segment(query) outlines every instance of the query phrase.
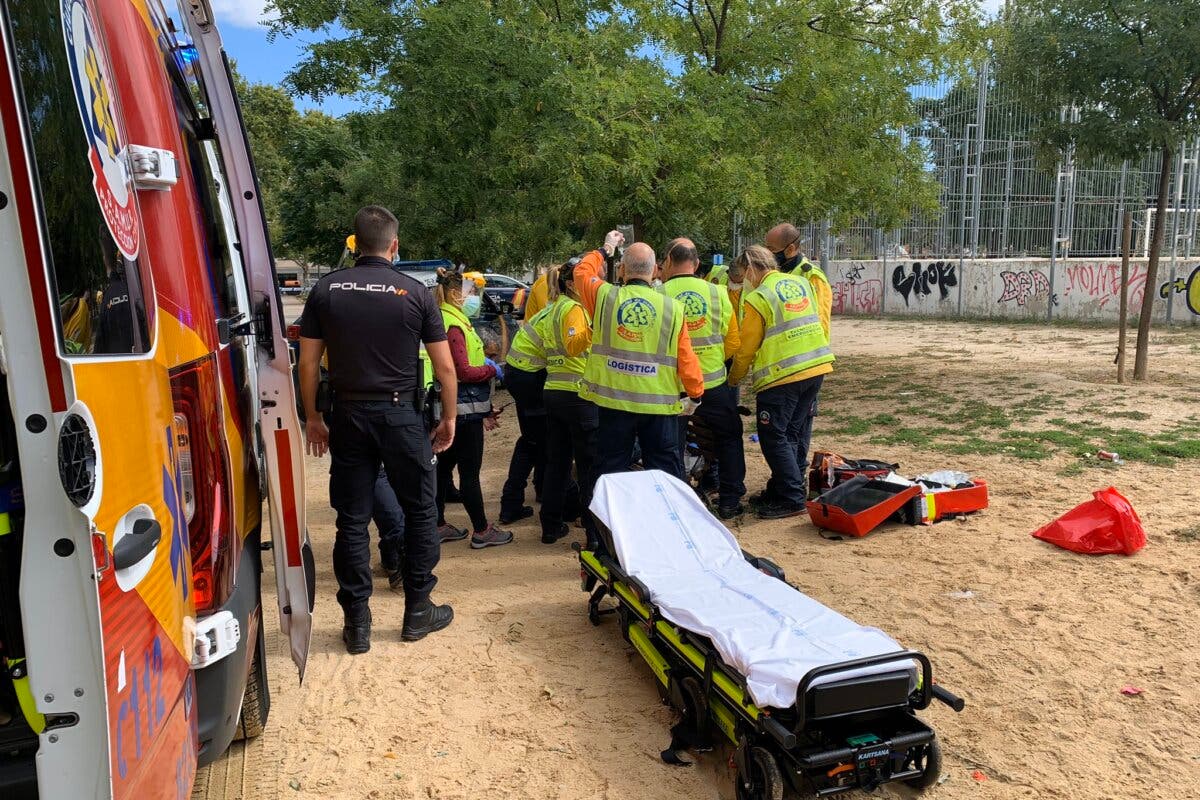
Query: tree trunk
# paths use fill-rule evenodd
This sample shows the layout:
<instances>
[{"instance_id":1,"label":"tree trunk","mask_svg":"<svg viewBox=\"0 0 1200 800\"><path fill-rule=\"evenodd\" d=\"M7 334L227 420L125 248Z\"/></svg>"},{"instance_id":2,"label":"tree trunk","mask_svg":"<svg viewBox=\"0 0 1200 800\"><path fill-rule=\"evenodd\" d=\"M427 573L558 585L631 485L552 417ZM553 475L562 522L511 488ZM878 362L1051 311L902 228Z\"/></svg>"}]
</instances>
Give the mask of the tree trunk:
<instances>
[{"instance_id":1,"label":"tree trunk","mask_svg":"<svg viewBox=\"0 0 1200 800\"><path fill-rule=\"evenodd\" d=\"M1134 373L1134 380L1146 380L1148 376L1148 347L1155 294L1154 288L1157 284L1157 274L1166 225L1166 211L1173 161L1173 148L1169 145L1163 147L1162 163L1160 172L1156 208L1144 291L1140 313L1136 346Z\"/></svg>"}]
</instances>

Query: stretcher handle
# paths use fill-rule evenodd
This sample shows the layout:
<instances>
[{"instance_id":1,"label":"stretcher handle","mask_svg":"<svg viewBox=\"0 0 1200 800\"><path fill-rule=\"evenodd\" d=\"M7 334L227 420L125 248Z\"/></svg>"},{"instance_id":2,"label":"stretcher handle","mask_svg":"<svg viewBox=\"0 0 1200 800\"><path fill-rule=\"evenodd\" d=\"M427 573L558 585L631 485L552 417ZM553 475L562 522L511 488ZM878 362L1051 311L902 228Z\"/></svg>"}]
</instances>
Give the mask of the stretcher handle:
<instances>
[{"instance_id":1,"label":"stretcher handle","mask_svg":"<svg viewBox=\"0 0 1200 800\"><path fill-rule=\"evenodd\" d=\"M773 738L786 750L791 750L795 748L797 744L797 735L769 716L764 715L760 718L764 728L769 735Z\"/></svg>"},{"instance_id":2,"label":"stretcher handle","mask_svg":"<svg viewBox=\"0 0 1200 800\"><path fill-rule=\"evenodd\" d=\"M942 687L935 684L932 688L934 698L949 706L956 712L961 712L965 706L965 700L955 695Z\"/></svg>"}]
</instances>

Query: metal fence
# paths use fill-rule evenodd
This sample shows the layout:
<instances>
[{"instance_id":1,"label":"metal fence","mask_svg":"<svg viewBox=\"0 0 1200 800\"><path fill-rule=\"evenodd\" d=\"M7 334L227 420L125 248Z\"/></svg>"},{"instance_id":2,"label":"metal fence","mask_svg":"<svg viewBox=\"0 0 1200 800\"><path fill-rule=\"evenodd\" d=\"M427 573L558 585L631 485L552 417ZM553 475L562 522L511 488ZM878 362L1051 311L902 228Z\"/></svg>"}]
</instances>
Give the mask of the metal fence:
<instances>
[{"instance_id":1,"label":"metal fence","mask_svg":"<svg viewBox=\"0 0 1200 800\"><path fill-rule=\"evenodd\" d=\"M882 230L866 217L840 229L820 220L809 224L805 231L809 252L835 259L924 258L1113 257L1120 255L1122 214L1127 207L1134 212L1134 255L1147 254L1163 153L1151 151L1136 161L1113 163L1078 160L1070 150L1049 157L1039 154L1029 136L1036 116L1014 91L998 82L987 61L965 76L912 90L920 121L901 135L921 144L926 153L926 168L940 188L938 208L932 213L915 210L906 224L895 230ZM1169 217L1164 242L1163 259L1187 258L1200 253L1200 139L1182 144L1175 159L1167 205Z\"/></svg>"}]
</instances>

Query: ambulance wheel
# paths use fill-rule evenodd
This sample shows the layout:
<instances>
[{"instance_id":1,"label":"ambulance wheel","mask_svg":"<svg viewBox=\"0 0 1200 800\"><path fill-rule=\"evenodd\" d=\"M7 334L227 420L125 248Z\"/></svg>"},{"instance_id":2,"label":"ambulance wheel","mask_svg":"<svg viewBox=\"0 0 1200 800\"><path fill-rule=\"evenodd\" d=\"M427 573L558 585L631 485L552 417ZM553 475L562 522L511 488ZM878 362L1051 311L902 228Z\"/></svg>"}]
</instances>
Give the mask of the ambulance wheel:
<instances>
[{"instance_id":1,"label":"ambulance wheel","mask_svg":"<svg viewBox=\"0 0 1200 800\"><path fill-rule=\"evenodd\" d=\"M735 795L738 800L782 800L784 789L783 779L775 759L767 750L761 747L753 747L748 751L746 768L749 774L743 774L740 770L736 778Z\"/></svg>"},{"instance_id":2,"label":"ambulance wheel","mask_svg":"<svg viewBox=\"0 0 1200 800\"><path fill-rule=\"evenodd\" d=\"M255 649L245 687L240 717L234 738L238 740L248 740L258 737L265 729L270 707L270 698L266 667L265 640L262 621L260 619Z\"/></svg>"},{"instance_id":3,"label":"ambulance wheel","mask_svg":"<svg viewBox=\"0 0 1200 800\"><path fill-rule=\"evenodd\" d=\"M936 784L941 774L943 761L943 756L940 743L936 736L929 743L925 759L925 770L920 776L906 780L904 783L918 791L922 791Z\"/></svg>"}]
</instances>

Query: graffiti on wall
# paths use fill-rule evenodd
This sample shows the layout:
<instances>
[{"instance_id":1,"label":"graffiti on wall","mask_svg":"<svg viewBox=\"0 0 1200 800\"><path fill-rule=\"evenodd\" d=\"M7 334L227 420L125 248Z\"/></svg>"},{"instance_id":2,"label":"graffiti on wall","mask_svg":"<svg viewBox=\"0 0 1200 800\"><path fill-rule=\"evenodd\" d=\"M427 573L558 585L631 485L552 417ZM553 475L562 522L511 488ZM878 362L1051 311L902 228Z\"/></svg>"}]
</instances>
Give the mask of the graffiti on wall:
<instances>
[{"instance_id":1,"label":"graffiti on wall","mask_svg":"<svg viewBox=\"0 0 1200 800\"><path fill-rule=\"evenodd\" d=\"M997 303L1015 302L1019 306L1024 306L1031 300L1045 300L1050 297L1050 287L1049 280L1046 274L1035 269L1016 271L1004 271L1000 273L1004 286L1003 292ZM1051 298L1051 303L1057 305L1057 298Z\"/></svg>"},{"instance_id":2,"label":"graffiti on wall","mask_svg":"<svg viewBox=\"0 0 1200 800\"><path fill-rule=\"evenodd\" d=\"M1079 295L1086 300L1095 301L1097 310L1104 310L1110 305L1120 305L1121 270L1120 264L1097 264L1068 264L1062 270L1062 295L1065 302ZM1128 295L1130 308L1139 308L1145 292L1147 275L1145 265L1135 263L1130 265L1129 290Z\"/></svg>"},{"instance_id":3,"label":"graffiti on wall","mask_svg":"<svg viewBox=\"0 0 1200 800\"><path fill-rule=\"evenodd\" d=\"M869 278L864 275L864 264L852 264L841 271L840 279L831 282L832 296L832 314L852 314L873 315L882 313L882 280Z\"/></svg>"},{"instance_id":4,"label":"graffiti on wall","mask_svg":"<svg viewBox=\"0 0 1200 800\"><path fill-rule=\"evenodd\" d=\"M923 265L919 262L915 262L909 266L899 265L892 272L892 288L904 298L907 307L911 297L915 300L931 295L935 289L940 292L940 301L948 298L950 288L958 285L956 265L950 262L938 261Z\"/></svg>"},{"instance_id":5,"label":"graffiti on wall","mask_svg":"<svg viewBox=\"0 0 1200 800\"><path fill-rule=\"evenodd\" d=\"M1159 291L1160 296L1165 299L1169 297L1172 292L1184 295L1187 307L1192 314L1200 315L1200 266L1197 266L1187 278L1178 278L1172 282L1167 282L1161 285Z\"/></svg>"}]
</instances>

